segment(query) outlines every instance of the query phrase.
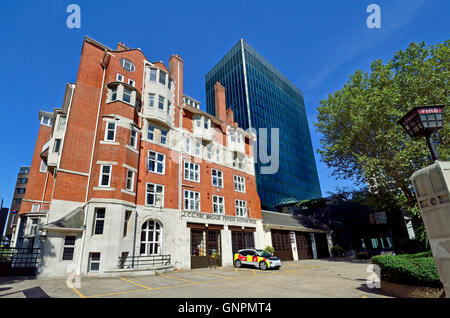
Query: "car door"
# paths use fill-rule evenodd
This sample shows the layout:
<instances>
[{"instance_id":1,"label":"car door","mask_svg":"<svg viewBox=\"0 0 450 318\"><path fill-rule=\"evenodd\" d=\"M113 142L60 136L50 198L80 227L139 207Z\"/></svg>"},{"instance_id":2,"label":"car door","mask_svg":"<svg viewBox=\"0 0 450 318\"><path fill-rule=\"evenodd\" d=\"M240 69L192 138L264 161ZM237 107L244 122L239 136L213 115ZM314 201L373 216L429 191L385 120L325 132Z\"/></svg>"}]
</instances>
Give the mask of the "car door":
<instances>
[{"instance_id":1,"label":"car door","mask_svg":"<svg viewBox=\"0 0 450 318\"><path fill-rule=\"evenodd\" d=\"M255 251L249 250L247 254L247 264L251 265L258 266L258 259L257 255Z\"/></svg>"},{"instance_id":2,"label":"car door","mask_svg":"<svg viewBox=\"0 0 450 318\"><path fill-rule=\"evenodd\" d=\"M248 252L247 250L244 250L239 252L239 260L240 260L242 264L248 264L247 260L247 256Z\"/></svg>"}]
</instances>

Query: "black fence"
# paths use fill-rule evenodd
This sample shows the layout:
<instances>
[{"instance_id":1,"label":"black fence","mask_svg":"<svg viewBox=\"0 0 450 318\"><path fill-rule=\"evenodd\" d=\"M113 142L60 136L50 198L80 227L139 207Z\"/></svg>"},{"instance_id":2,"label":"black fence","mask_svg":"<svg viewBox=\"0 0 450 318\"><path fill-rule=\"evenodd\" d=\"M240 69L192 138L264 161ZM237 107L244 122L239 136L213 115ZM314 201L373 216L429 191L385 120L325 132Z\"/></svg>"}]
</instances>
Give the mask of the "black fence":
<instances>
[{"instance_id":1,"label":"black fence","mask_svg":"<svg viewBox=\"0 0 450 318\"><path fill-rule=\"evenodd\" d=\"M153 256L135 256L119 257L118 268L123 269L132 269L145 268L149 268L157 266L165 266L171 264L171 255L155 255Z\"/></svg>"},{"instance_id":2,"label":"black fence","mask_svg":"<svg viewBox=\"0 0 450 318\"><path fill-rule=\"evenodd\" d=\"M0 276L9 276L36 275L36 270L38 262L39 262L40 250L39 248L0 248Z\"/></svg>"}]
</instances>

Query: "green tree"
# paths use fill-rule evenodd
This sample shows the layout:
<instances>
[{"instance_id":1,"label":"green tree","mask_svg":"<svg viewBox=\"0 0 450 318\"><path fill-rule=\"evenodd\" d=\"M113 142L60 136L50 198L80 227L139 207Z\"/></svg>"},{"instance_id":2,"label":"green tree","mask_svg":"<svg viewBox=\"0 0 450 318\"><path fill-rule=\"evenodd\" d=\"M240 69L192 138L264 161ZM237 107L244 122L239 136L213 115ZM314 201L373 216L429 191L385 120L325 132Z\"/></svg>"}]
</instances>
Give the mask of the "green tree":
<instances>
[{"instance_id":1,"label":"green tree","mask_svg":"<svg viewBox=\"0 0 450 318\"><path fill-rule=\"evenodd\" d=\"M316 125L322 136L320 154L322 159L333 171L333 175L339 178L355 180L357 186L367 185L371 191L383 193L392 197L401 208L410 214L419 240L426 241L426 235L414 195L408 178L417 170L430 164L430 154L424 138L410 138L397 122L408 110L417 105L449 104L450 52L450 39L443 43L428 47L424 42L410 44L407 49L397 52L392 59L385 64L380 59L372 62L370 74L359 70L353 74L343 88L329 95L327 99L320 101ZM442 160L448 160L450 156L449 121L449 106L444 111L444 127L434 135L433 141Z\"/></svg>"}]
</instances>

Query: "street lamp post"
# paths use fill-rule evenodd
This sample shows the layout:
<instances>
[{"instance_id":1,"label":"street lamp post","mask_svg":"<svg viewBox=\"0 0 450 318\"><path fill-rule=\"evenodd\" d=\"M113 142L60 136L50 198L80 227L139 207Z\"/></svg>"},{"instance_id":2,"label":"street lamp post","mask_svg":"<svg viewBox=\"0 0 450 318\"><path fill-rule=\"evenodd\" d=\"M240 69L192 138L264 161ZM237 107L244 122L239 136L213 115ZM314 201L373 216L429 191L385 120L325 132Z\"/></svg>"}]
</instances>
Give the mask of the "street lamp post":
<instances>
[{"instance_id":1,"label":"street lamp post","mask_svg":"<svg viewBox=\"0 0 450 318\"><path fill-rule=\"evenodd\" d=\"M432 134L441 128L442 128L443 122L443 109L444 105L437 105L433 106L416 106L401 118L398 122L406 131L410 137L425 137L426 139L427 145L430 150L433 162L440 160L435 147L431 139Z\"/></svg>"},{"instance_id":2,"label":"street lamp post","mask_svg":"<svg viewBox=\"0 0 450 318\"><path fill-rule=\"evenodd\" d=\"M435 148L431 139L432 134L443 127L443 109L444 105L437 105L435 106L421 106L415 107L399 120L399 124L403 126L407 133L412 137L425 137L434 163L415 172L410 178L426 230L440 279L444 286L446 293L446 297L450 299L450 198L450 162L440 161Z\"/></svg>"}]
</instances>

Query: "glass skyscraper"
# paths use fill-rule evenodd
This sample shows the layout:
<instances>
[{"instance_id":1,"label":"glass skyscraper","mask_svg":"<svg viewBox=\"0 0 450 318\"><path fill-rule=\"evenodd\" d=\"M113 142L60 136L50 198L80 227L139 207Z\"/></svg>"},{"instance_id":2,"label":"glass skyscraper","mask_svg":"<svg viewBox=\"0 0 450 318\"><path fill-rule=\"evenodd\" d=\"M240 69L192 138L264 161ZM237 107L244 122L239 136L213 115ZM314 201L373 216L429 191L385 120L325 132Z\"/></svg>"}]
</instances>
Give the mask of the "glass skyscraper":
<instances>
[{"instance_id":1,"label":"glass skyscraper","mask_svg":"<svg viewBox=\"0 0 450 318\"><path fill-rule=\"evenodd\" d=\"M243 129L254 128L268 128L268 154L271 150L270 137L270 128L279 128L279 168L276 174L260 174L261 163L257 162L255 168L258 191L263 208L271 208L278 205L306 199L321 197L321 193L302 92L263 57L242 39L206 74L206 109L208 113L215 115L214 92L214 84L218 81L226 88L226 105L233 110L235 120Z\"/></svg>"}]
</instances>

